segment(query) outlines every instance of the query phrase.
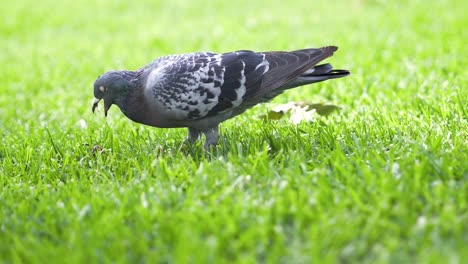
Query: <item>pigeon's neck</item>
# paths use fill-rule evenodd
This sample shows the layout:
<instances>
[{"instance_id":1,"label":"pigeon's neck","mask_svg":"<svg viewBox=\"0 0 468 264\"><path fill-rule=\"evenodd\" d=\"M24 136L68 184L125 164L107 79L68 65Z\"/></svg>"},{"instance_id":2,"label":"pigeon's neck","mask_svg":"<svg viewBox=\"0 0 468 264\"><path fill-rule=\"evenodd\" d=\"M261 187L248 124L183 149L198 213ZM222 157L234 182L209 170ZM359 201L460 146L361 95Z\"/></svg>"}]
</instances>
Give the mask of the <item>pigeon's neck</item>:
<instances>
[{"instance_id":1,"label":"pigeon's neck","mask_svg":"<svg viewBox=\"0 0 468 264\"><path fill-rule=\"evenodd\" d=\"M143 110L144 104L143 89L139 83L142 83L134 79L128 80L128 89L126 94L122 97L120 101L116 103L124 114L129 118L135 121L135 119L139 114L145 110Z\"/></svg>"},{"instance_id":2,"label":"pigeon's neck","mask_svg":"<svg viewBox=\"0 0 468 264\"><path fill-rule=\"evenodd\" d=\"M120 82L123 84L121 88L118 96L115 101L115 105L116 104L121 108L122 112L126 113L125 112L127 107L126 106L126 102L132 95L133 94L137 92L139 81L138 77L140 76L141 72L142 71L128 71L124 70L119 72L120 73L120 77L123 81L124 82Z\"/></svg>"}]
</instances>

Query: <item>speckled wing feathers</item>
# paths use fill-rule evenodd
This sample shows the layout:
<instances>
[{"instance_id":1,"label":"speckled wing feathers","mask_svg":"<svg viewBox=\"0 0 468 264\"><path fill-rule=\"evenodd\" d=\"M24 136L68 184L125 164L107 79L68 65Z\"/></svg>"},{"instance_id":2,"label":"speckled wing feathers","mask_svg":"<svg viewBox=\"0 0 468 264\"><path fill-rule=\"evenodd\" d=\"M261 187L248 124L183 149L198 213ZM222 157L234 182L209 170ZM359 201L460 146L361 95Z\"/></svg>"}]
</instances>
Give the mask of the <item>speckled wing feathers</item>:
<instances>
[{"instance_id":1,"label":"speckled wing feathers","mask_svg":"<svg viewBox=\"0 0 468 264\"><path fill-rule=\"evenodd\" d=\"M180 120L193 120L215 115L237 107L247 100L252 101L282 87L310 69L320 61L332 55L337 48L331 46L318 49L307 49L290 52L271 52L259 53L245 50L221 54L200 52L178 55L166 56L158 59L149 65L150 71L144 88L151 90L155 100L172 113L171 117Z\"/></svg>"},{"instance_id":2,"label":"speckled wing feathers","mask_svg":"<svg viewBox=\"0 0 468 264\"><path fill-rule=\"evenodd\" d=\"M218 54L210 53L193 53L189 54L177 55L163 57L157 60L150 66L152 70L148 77L146 84L146 89L151 89L156 100L169 110L173 112L178 119L196 119L205 116L214 106L218 104L218 98L221 93L221 88L224 78L224 72L223 68L220 64L221 59Z\"/></svg>"},{"instance_id":3,"label":"speckled wing feathers","mask_svg":"<svg viewBox=\"0 0 468 264\"><path fill-rule=\"evenodd\" d=\"M264 54L247 51L240 51L223 54L207 53L194 53L163 57L157 60L150 66L151 70L146 83L146 89L151 89L155 99L161 103L179 119L197 119L214 115L241 104L248 88L258 88L263 75L268 69Z\"/></svg>"}]
</instances>

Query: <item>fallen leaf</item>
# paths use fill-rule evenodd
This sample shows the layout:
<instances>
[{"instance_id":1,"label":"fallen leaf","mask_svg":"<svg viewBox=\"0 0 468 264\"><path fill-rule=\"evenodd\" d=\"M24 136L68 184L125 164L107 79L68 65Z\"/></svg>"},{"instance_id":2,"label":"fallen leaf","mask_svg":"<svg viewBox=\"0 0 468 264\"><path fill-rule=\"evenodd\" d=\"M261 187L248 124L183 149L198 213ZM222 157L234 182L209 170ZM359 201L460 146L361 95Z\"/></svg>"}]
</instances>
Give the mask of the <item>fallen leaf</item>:
<instances>
[{"instance_id":1,"label":"fallen leaf","mask_svg":"<svg viewBox=\"0 0 468 264\"><path fill-rule=\"evenodd\" d=\"M267 115L268 119L271 120L277 120L281 119L284 115L285 113L281 111L278 112L274 111L269 111Z\"/></svg>"},{"instance_id":2,"label":"fallen leaf","mask_svg":"<svg viewBox=\"0 0 468 264\"><path fill-rule=\"evenodd\" d=\"M334 105L328 104L315 103L315 104L304 102L287 102L289 103L277 105L273 108L265 115L259 116L262 118L268 120L279 120L285 116L289 116L288 120L295 124L297 124L304 121L307 122L313 121L316 117L317 114L323 116L327 116L340 108Z\"/></svg>"},{"instance_id":3,"label":"fallen leaf","mask_svg":"<svg viewBox=\"0 0 468 264\"><path fill-rule=\"evenodd\" d=\"M316 110L317 114L318 114L322 116L327 116L336 111L340 109L338 106L329 104L323 104L317 103L319 104L310 104L309 107Z\"/></svg>"}]
</instances>

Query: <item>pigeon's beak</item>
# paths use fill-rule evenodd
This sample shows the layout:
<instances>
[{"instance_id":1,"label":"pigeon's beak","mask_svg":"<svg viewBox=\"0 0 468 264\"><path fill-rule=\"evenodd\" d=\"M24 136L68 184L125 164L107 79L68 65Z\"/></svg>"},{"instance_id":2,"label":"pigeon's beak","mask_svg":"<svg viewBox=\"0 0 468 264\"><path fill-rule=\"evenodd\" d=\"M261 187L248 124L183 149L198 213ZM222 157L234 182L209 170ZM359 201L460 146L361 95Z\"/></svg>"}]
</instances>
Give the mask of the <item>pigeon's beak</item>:
<instances>
[{"instance_id":1,"label":"pigeon's beak","mask_svg":"<svg viewBox=\"0 0 468 264\"><path fill-rule=\"evenodd\" d=\"M112 104L113 103L109 103L109 101L106 101L105 97L104 100L104 113L107 118L107 115L108 111ZM97 108L99 103L101 100L102 99L95 98L93 102L92 110L94 114L95 109Z\"/></svg>"},{"instance_id":2,"label":"pigeon's beak","mask_svg":"<svg viewBox=\"0 0 468 264\"><path fill-rule=\"evenodd\" d=\"M95 98L94 99L92 109L93 114L96 108L97 108L99 103L101 99Z\"/></svg>"}]
</instances>

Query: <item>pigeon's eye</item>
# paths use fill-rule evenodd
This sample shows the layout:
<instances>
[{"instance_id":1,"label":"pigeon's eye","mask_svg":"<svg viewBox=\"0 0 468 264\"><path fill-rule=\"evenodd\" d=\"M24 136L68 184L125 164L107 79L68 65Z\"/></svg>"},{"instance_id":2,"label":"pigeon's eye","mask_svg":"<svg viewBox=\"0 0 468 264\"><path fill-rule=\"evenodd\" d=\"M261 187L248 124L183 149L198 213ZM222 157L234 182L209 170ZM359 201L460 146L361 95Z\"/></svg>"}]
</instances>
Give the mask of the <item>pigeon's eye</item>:
<instances>
[{"instance_id":1,"label":"pigeon's eye","mask_svg":"<svg viewBox=\"0 0 468 264\"><path fill-rule=\"evenodd\" d=\"M100 86L99 89L102 93L103 92L107 91L107 90L104 86Z\"/></svg>"}]
</instances>

